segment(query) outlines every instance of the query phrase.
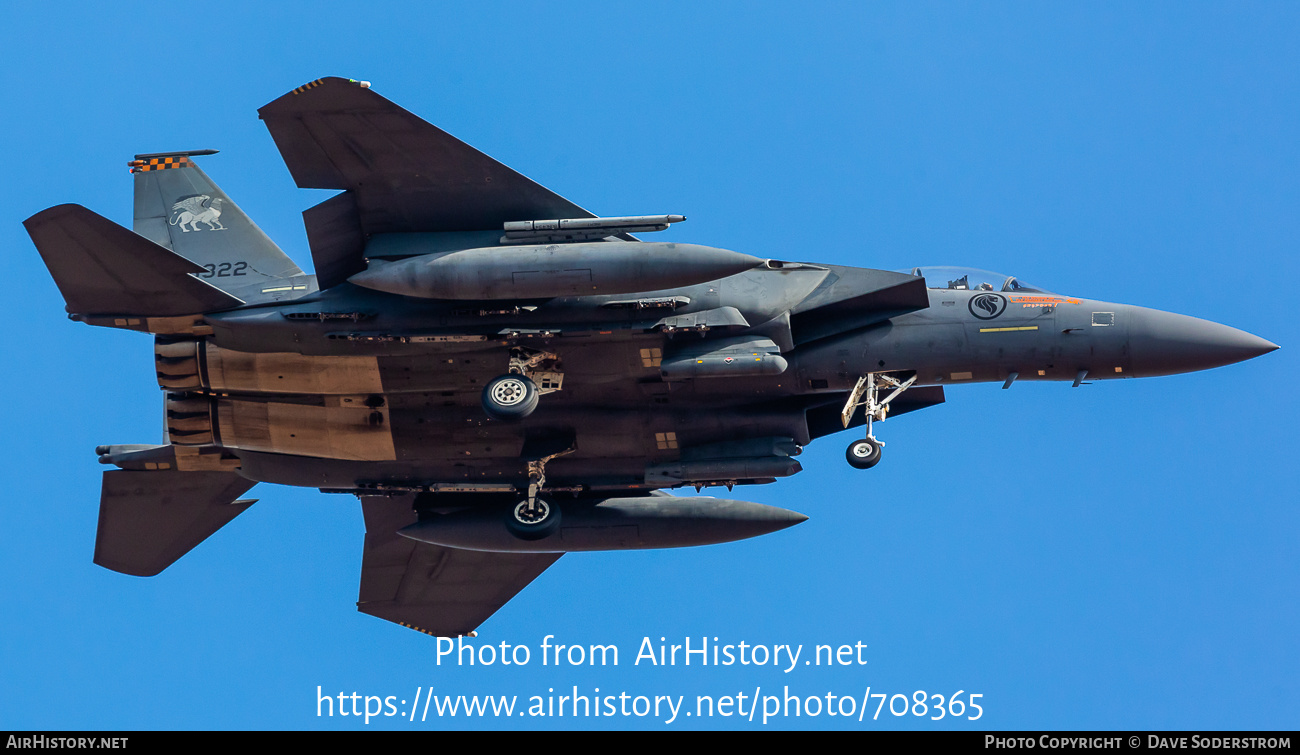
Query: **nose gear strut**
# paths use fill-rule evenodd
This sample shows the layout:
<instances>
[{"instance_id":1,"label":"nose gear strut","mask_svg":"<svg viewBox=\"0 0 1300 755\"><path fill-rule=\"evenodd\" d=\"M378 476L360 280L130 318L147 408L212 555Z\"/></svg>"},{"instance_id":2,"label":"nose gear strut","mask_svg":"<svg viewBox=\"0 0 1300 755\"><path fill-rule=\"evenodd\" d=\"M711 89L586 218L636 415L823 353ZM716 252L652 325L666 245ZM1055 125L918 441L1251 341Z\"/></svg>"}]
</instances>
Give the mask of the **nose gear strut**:
<instances>
[{"instance_id":1,"label":"nose gear strut","mask_svg":"<svg viewBox=\"0 0 1300 755\"><path fill-rule=\"evenodd\" d=\"M903 381L884 373L869 373L860 377L847 399L841 414L843 426L848 427L858 406L864 407L866 438L850 445L846 452L846 457L850 465L860 469L870 468L879 463L884 444L875 438L873 432L873 420L883 421L887 415L890 403L915 383L917 378L915 374ZM879 397L883 389L888 391L884 398Z\"/></svg>"}]
</instances>

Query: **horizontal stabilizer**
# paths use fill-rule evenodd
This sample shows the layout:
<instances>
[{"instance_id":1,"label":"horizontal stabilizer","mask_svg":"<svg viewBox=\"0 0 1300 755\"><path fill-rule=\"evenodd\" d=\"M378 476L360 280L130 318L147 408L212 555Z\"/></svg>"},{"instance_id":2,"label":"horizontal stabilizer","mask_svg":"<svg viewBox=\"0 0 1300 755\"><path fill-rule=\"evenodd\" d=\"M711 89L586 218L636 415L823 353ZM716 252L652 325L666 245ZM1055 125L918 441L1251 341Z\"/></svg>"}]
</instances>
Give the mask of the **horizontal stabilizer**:
<instances>
[{"instance_id":1,"label":"horizontal stabilizer","mask_svg":"<svg viewBox=\"0 0 1300 755\"><path fill-rule=\"evenodd\" d=\"M85 315L128 315L158 317L198 314L231 308L243 304L241 300L191 276L206 271L203 267L79 205L65 204L47 209L28 218L24 224L67 303L67 312Z\"/></svg>"},{"instance_id":2,"label":"horizontal stabilizer","mask_svg":"<svg viewBox=\"0 0 1300 755\"><path fill-rule=\"evenodd\" d=\"M253 504L254 500L236 500L256 483L231 472L177 472L112 470L104 473L94 563L111 570L137 576L152 576L158 574Z\"/></svg>"},{"instance_id":3,"label":"horizontal stabilizer","mask_svg":"<svg viewBox=\"0 0 1300 755\"><path fill-rule=\"evenodd\" d=\"M420 542L398 535L397 531L418 521L410 497L362 496L366 531L358 606L359 611L435 636L457 636L471 633L561 556L557 553L506 553L471 551Z\"/></svg>"}]
</instances>

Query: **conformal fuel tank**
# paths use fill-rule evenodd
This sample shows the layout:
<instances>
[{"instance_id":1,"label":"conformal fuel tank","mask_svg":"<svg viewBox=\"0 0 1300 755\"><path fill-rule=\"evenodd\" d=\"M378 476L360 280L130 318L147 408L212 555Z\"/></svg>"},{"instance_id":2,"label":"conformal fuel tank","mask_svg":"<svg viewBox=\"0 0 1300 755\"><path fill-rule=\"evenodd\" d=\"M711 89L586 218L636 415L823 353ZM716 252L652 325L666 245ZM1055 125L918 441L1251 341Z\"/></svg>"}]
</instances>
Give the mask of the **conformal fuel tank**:
<instances>
[{"instance_id":1,"label":"conformal fuel tank","mask_svg":"<svg viewBox=\"0 0 1300 755\"><path fill-rule=\"evenodd\" d=\"M393 262L372 261L368 269L352 276L348 281L363 287L412 297L458 300L522 299L631 293L681 287L724 278L763 264L764 260L738 252L691 244L613 241L601 242L512 246L473 249L419 256Z\"/></svg>"}]
</instances>

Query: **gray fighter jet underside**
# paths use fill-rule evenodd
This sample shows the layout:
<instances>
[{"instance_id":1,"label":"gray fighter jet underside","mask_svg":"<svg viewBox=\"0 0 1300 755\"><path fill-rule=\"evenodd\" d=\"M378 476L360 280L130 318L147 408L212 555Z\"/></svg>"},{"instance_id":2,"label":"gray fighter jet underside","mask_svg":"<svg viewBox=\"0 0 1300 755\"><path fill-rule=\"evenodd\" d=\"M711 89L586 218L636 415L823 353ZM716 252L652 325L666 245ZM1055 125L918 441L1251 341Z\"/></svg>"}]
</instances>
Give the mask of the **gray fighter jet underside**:
<instances>
[{"instance_id":1,"label":"gray fighter jet underside","mask_svg":"<svg viewBox=\"0 0 1300 755\"><path fill-rule=\"evenodd\" d=\"M67 302L72 320L153 334L167 429L163 444L100 446L100 462L118 467L104 473L95 563L126 574L156 575L255 502L240 498L259 481L358 496L366 524L359 610L434 635L469 634L565 552L686 546L730 541L772 532L805 520L802 514L738 500L664 493L666 489L767 483L802 471L796 458L808 442L855 426L866 430L845 452L848 463L867 470L882 458L872 421L941 403L947 383L1088 380L1151 376L1209 368L1254 357L1277 347L1243 331L1180 315L1050 293L1010 277L974 270L920 268L899 272L759 258L731 250L637 239L686 219L679 215L597 217L386 100L362 82L327 77L299 88L259 110L298 186L341 191L303 214L316 274L301 271L194 162L212 150L136 156L133 231L74 204L49 208L24 223Z\"/></svg>"}]
</instances>

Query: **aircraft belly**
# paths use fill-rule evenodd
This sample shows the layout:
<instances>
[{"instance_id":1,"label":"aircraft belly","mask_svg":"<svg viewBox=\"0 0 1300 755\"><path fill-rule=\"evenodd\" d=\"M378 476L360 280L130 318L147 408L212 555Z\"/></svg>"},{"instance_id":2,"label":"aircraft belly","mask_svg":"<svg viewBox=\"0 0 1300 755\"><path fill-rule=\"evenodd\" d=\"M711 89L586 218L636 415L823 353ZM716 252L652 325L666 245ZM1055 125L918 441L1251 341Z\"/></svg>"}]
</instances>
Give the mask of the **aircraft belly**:
<instances>
[{"instance_id":1,"label":"aircraft belly","mask_svg":"<svg viewBox=\"0 0 1300 755\"><path fill-rule=\"evenodd\" d=\"M482 492L506 492L527 484L525 463L519 459L434 459L387 461L353 461L240 450L241 474L247 478L271 483L347 492L360 490L407 491L428 490ZM644 487L645 458L588 458L571 460L561 457L547 466L547 487L582 486L591 489L629 488Z\"/></svg>"},{"instance_id":2,"label":"aircraft belly","mask_svg":"<svg viewBox=\"0 0 1300 755\"><path fill-rule=\"evenodd\" d=\"M210 343L205 346L208 387L218 391L231 392L322 394L352 394L383 393L377 357L368 356L311 357L292 353L248 353L222 349Z\"/></svg>"},{"instance_id":3,"label":"aircraft belly","mask_svg":"<svg viewBox=\"0 0 1300 755\"><path fill-rule=\"evenodd\" d=\"M209 341L159 339L155 346L155 366L161 388L173 390L202 390L230 394L317 395L373 395L413 392L477 391L489 380L504 371L507 358L503 347L499 347L500 356L464 351L410 356L323 356L284 352L245 352L220 347Z\"/></svg>"},{"instance_id":4,"label":"aircraft belly","mask_svg":"<svg viewBox=\"0 0 1300 755\"><path fill-rule=\"evenodd\" d=\"M366 406L366 397L325 397L321 405L251 401L223 398L216 401L220 443L228 448L346 460L373 461L391 460L396 458L386 407Z\"/></svg>"},{"instance_id":5,"label":"aircraft belly","mask_svg":"<svg viewBox=\"0 0 1300 755\"><path fill-rule=\"evenodd\" d=\"M548 463L548 486L643 487L648 466L673 462L693 448L753 438L780 437L801 445L811 441L803 410L740 409L701 411L658 409L618 410L594 408L540 409L523 423L505 424L474 417L472 408L416 411L393 407L383 410L384 422L375 427L349 406L324 407L220 400L219 431L222 445L235 450L243 461L242 474L250 478L283 484L342 489L380 485L422 489L439 484L493 484L511 487L527 483L525 448L534 440L570 434L575 450Z\"/></svg>"}]
</instances>

